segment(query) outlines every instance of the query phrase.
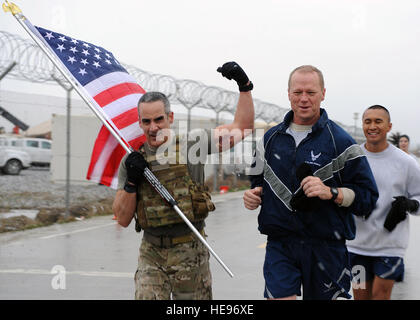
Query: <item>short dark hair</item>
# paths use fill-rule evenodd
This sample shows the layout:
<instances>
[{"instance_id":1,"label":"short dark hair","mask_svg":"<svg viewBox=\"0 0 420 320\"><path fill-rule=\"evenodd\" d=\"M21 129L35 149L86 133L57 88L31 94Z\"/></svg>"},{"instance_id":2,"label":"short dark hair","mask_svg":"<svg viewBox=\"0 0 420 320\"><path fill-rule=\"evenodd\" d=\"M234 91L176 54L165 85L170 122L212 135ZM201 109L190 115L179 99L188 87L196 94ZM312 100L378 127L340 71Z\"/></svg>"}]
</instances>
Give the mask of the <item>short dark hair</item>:
<instances>
[{"instance_id":1,"label":"short dark hair","mask_svg":"<svg viewBox=\"0 0 420 320\"><path fill-rule=\"evenodd\" d=\"M404 134L399 136L399 140L402 138L406 138L409 142L410 140L410 139L408 135Z\"/></svg>"},{"instance_id":2,"label":"short dark hair","mask_svg":"<svg viewBox=\"0 0 420 320\"><path fill-rule=\"evenodd\" d=\"M171 111L170 107L170 103L168 99L164 93L151 91L142 95L138 102L138 112L140 112L139 107L141 103L147 103L151 102L160 101L164 104L164 112L168 115Z\"/></svg>"},{"instance_id":3,"label":"short dark hair","mask_svg":"<svg viewBox=\"0 0 420 320\"><path fill-rule=\"evenodd\" d=\"M364 114L367 110L374 109L380 109L384 110L387 114L389 118L389 121L391 121L390 113L389 112L387 108L381 105L373 105L369 107L364 111L363 116Z\"/></svg>"}]
</instances>

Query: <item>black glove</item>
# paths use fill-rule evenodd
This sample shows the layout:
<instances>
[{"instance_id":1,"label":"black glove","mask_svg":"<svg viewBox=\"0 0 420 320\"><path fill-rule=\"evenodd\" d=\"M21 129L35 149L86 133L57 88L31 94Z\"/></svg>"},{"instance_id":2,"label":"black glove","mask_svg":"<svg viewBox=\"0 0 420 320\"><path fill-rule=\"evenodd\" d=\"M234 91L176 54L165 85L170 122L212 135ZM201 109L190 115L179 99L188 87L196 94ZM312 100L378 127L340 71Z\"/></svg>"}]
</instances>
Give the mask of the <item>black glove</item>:
<instances>
[{"instance_id":1,"label":"black glove","mask_svg":"<svg viewBox=\"0 0 420 320\"><path fill-rule=\"evenodd\" d=\"M384 227L391 232L395 228L397 224L406 219L407 212L416 212L419 207L419 202L415 200L410 200L403 196L398 196L393 198L395 199L392 203L391 208L388 214L384 223Z\"/></svg>"},{"instance_id":2,"label":"black glove","mask_svg":"<svg viewBox=\"0 0 420 320\"><path fill-rule=\"evenodd\" d=\"M139 184L143 176L143 173L146 167L147 167L147 163L143 156L138 152L133 152L128 155L128 156L125 161L125 164L127 172L127 182L129 182L135 185Z\"/></svg>"},{"instance_id":3,"label":"black glove","mask_svg":"<svg viewBox=\"0 0 420 320\"><path fill-rule=\"evenodd\" d=\"M245 92L249 91L253 89L253 85L244 71L236 62L228 62L224 64L223 65L223 66L218 68L217 71L221 73L223 77L225 77L230 80L232 79L236 81L238 85L241 92ZM247 83L250 82L248 86Z\"/></svg>"},{"instance_id":4,"label":"black glove","mask_svg":"<svg viewBox=\"0 0 420 320\"><path fill-rule=\"evenodd\" d=\"M302 187L297 193L294 193L290 202L292 209L305 212L318 209L320 205L322 200L318 197L307 197L304 192ZM301 182L305 177L314 175L312 169L310 165L306 163L302 163L296 170L296 175L297 179Z\"/></svg>"}]
</instances>

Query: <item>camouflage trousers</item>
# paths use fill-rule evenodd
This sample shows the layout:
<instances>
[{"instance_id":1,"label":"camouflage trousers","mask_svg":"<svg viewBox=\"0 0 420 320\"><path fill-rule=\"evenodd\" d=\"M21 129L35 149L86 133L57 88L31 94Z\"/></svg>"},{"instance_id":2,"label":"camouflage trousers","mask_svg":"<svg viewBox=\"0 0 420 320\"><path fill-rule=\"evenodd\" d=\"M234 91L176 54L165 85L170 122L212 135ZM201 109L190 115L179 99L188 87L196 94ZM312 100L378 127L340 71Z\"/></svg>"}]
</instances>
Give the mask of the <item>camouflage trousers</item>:
<instances>
[{"instance_id":1,"label":"camouflage trousers","mask_svg":"<svg viewBox=\"0 0 420 320\"><path fill-rule=\"evenodd\" d=\"M212 300L212 280L209 265L209 253L207 248L197 238L193 241L176 245L171 248L161 248L148 242L143 238L140 248L140 252L138 262L138 268L135 274L135 299L140 300L170 300L171 298L175 300Z\"/></svg>"}]
</instances>

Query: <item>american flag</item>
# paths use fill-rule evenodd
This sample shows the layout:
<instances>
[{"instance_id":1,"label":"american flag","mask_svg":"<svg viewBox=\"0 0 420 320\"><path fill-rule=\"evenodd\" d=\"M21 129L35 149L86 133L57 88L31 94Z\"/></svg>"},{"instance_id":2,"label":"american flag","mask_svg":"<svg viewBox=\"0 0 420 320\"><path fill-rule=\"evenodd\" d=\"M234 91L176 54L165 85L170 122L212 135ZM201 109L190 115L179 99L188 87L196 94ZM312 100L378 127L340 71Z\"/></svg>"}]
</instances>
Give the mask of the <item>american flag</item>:
<instances>
[{"instance_id":1,"label":"american flag","mask_svg":"<svg viewBox=\"0 0 420 320\"><path fill-rule=\"evenodd\" d=\"M144 143L145 137L138 124L137 101L146 92L115 58L113 54L103 48L84 41L79 40L36 26L31 30L47 44L81 86L92 103L99 111L103 113L108 122L112 125L127 144L136 150ZM126 152L104 125L102 127L97 138L93 149L90 163L87 174L87 179L115 188L117 187L118 177L118 169L121 159Z\"/></svg>"}]
</instances>

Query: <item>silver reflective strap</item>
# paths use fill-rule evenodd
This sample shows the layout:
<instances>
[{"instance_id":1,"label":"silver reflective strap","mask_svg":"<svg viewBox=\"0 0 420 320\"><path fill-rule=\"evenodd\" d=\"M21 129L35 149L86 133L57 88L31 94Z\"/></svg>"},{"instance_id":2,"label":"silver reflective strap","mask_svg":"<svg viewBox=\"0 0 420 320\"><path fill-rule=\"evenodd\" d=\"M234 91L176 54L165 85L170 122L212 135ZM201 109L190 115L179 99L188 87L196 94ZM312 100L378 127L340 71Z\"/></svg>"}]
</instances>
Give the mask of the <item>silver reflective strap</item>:
<instances>
[{"instance_id":1,"label":"silver reflective strap","mask_svg":"<svg viewBox=\"0 0 420 320\"><path fill-rule=\"evenodd\" d=\"M265 286L267 294L270 299L274 299L274 297L268 289L267 285Z\"/></svg>"},{"instance_id":2,"label":"silver reflective strap","mask_svg":"<svg viewBox=\"0 0 420 320\"><path fill-rule=\"evenodd\" d=\"M336 282L339 283L344 275L346 275L350 277L351 277L351 275L350 271L346 268L344 268L340 276Z\"/></svg>"},{"instance_id":3,"label":"silver reflective strap","mask_svg":"<svg viewBox=\"0 0 420 320\"><path fill-rule=\"evenodd\" d=\"M353 160L360 157L364 156L363 152L359 145L355 144L349 147L342 153L336 158L331 161L330 163L319 169L314 173L314 176L319 177L323 182L333 177L333 174L342 170L345 166L346 162Z\"/></svg>"},{"instance_id":4,"label":"silver reflective strap","mask_svg":"<svg viewBox=\"0 0 420 320\"><path fill-rule=\"evenodd\" d=\"M331 300L336 300L339 296L341 293L346 293L346 292L343 288L341 289L336 292L335 293L332 297Z\"/></svg>"},{"instance_id":5,"label":"silver reflective strap","mask_svg":"<svg viewBox=\"0 0 420 320\"><path fill-rule=\"evenodd\" d=\"M384 278L384 279L394 273L399 266L402 262L402 260L403 259L399 258L396 264L387 272L386 272L379 276L380 278Z\"/></svg>"},{"instance_id":6,"label":"silver reflective strap","mask_svg":"<svg viewBox=\"0 0 420 320\"><path fill-rule=\"evenodd\" d=\"M268 184L277 197L279 198L290 211L292 211L292 209L290 205L290 201L292 197L292 193L290 191L281 181L276 175L266 161L264 161L264 179Z\"/></svg>"}]
</instances>

